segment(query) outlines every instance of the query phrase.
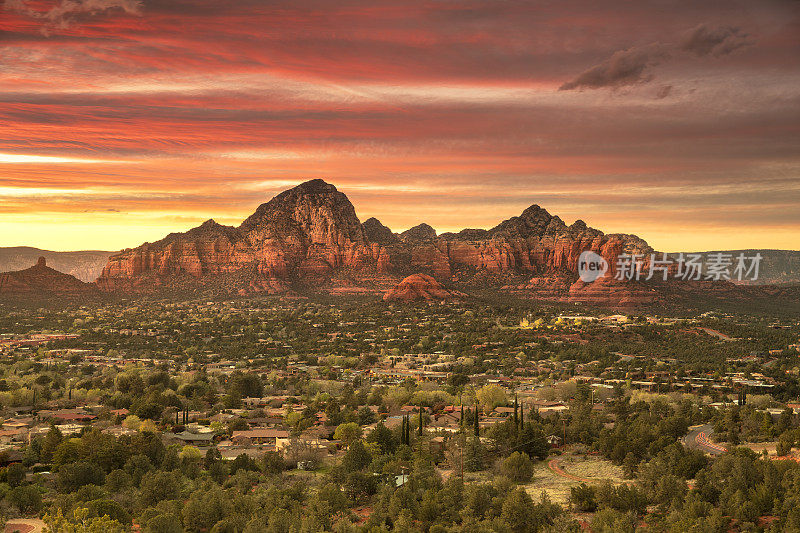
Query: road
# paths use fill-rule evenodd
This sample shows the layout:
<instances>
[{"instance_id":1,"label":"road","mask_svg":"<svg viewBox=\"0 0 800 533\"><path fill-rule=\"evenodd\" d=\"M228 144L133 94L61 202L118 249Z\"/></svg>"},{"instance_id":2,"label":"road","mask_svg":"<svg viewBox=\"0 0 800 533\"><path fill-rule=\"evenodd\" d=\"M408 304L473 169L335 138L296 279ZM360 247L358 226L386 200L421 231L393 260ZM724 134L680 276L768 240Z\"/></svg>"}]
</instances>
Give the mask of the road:
<instances>
[{"instance_id":1,"label":"road","mask_svg":"<svg viewBox=\"0 0 800 533\"><path fill-rule=\"evenodd\" d=\"M731 337L716 330L709 328L701 327L697 329L699 329L710 335L718 338L725 341L733 341L738 340Z\"/></svg>"},{"instance_id":2,"label":"road","mask_svg":"<svg viewBox=\"0 0 800 533\"><path fill-rule=\"evenodd\" d=\"M554 473L562 477L576 481L589 483L591 480L587 479L568 473L564 471L560 463L560 459L555 458L548 461L548 468Z\"/></svg>"},{"instance_id":3,"label":"road","mask_svg":"<svg viewBox=\"0 0 800 533\"><path fill-rule=\"evenodd\" d=\"M696 449L715 456L723 453L728 450L724 446L714 443L709 440L709 436L713 433L713 427L708 423L703 425L691 427L689 433L683 437L683 442L686 447L692 449Z\"/></svg>"},{"instance_id":4,"label":"road","mask_svg":"<svg viewBox=\"0 0 800 533\"><path fill-rule=\"evenodd\" d=\"M5 533L13 533L17 532L22 533L41 533L46 525L42 520L36 519L24 519L19 518L15 519L9 519L6 524Z\"/></svg>"}]
</instances>

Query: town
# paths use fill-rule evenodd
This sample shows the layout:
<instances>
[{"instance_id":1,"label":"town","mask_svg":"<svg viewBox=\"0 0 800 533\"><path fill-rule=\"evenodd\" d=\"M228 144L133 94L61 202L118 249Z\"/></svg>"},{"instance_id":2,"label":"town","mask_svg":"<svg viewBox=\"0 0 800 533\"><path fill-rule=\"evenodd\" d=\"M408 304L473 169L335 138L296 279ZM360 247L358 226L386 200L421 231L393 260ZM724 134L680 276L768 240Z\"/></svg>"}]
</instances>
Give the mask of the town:
<instances>
[{"instance_id":1,"label":"town","mask_svg":"<svg viewBox=\"0 0 800 533\"><path fill-rule=\"evenodd\" d=\"M53 524L69 515L109 521L102 527L151 531L293 531L295 527L341 531L376 530L405 519L409 531L463 525L465 511L448 519L430 511L423 520L391 508L393 498L422 498L418 504L431 506L422 487L439 486L436 497L505 488L537 520L531 525L510 524L511 531L574 530L584 524L593 528L673 527L699 485L713 473L711 459L731 450L742 461L794 465L800 437L800 325L797 320L706 312L697 316L624 315L520 303L501 306L454 302L388 305L366 299L334 304L297 298L175 302L141 301L56 309L8 309L0 319L0 460L4 518L40 515ZM731 507L730 515L707 514L694 519L765 527L791 519L776 512L771 505ZM247 516L236 509L257 496L274 498L282 491L296 491L296 501ZM520 519L503 504L470 517L475 523ZM665 488L651 476L668 461L689 465Z\"/></svg>"}]
</instances>

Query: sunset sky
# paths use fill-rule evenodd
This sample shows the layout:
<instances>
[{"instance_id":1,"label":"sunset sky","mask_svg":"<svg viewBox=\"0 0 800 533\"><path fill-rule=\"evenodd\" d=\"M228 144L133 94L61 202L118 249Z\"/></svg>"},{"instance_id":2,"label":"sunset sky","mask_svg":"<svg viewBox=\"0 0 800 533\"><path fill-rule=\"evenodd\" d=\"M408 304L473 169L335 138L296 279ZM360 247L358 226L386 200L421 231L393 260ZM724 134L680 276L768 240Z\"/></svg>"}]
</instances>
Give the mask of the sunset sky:
<instances>
[{"instance_id":1,"label":"sunset sky","mask_svg":"<svg viewBox=\"0 0 800 533\"><path fill-rule=\"evenodd\" d=\"M122 249L190 228L209 218L234 226L277 193L310 178L324 178L349 196L362 220L374 215L396 232L425 221L440 231L493 226L535 202L570 223L579 218L606 232L635 233L663 251L756 248L800 249L800 1L567 1L517 2L508 0L383 2L379 0L270 1L151 0L0 0L0 246L28 245L57 250Z\"/></svg>"}]
</instances>

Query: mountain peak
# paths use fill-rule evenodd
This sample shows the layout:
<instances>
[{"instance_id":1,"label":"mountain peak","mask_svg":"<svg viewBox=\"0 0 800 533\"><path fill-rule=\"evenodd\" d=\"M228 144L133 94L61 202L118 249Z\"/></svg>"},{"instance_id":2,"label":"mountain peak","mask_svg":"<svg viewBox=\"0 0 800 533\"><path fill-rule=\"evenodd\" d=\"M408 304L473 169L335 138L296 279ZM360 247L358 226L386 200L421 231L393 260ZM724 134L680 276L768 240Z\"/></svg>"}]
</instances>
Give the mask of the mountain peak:
<instances>
[{"instance_id":1,"label":"mountain peak","mask_svg":"<svg viewBox=\"0 0 800 533\"><path fill-rule=\"evenodd\" d=\"M322 179L317 178L304 182L285 192L290 193L294 191L307 194L333 193L338 192L335 186L326 182Z\"/></svg>"},{"instance_id":2,"label":"mountain peak","mask_svg":"<svg viewBox=\"0 0 800 533\"><path fill-rule=\"evenodd\" d=\"M354 207L348 198L334 186L321 179L313 179L281 193L257 208L255 212L242 223L239 229L249 233L256 232L250 236L257 241L266 238L284 240L288 238L294 239L298 242L330 245L348 242L361 243L365 242L364 231L356 215Z\"/></svg>"},{"instance_id":3,"label":"mountain peak","mask_svg":"<svg viewBox=\"0 0 800 533\"><path fill-rule=\"evenodd\" d=\"M557 216L553 216L546 210L542 208L537 204L533 204L527 208L518 216L513 217L502 222L490 231L491 234L502 234L508 236L518 237L541 236L547 234L557 234L566 231L566 226L562 220Z\"/></svg>"},{"instance_id":4,"label":"mountain peak","mask_svg":"<svg viewBox=\"0 0 800 533\"><path fill-rule=\"evenodd\" d=\"M361 223L368 241L383 244L389 244L399 241L398 237L387 227L380 222L377 218L372 217Z\"/></svg>"},{"instance_id":5,"label":"mountain peak","mask_svg":"<svg viewBox=\"0 0 800 533\"><path fill-rule=\"evenodd\" d=\"M403 240L408 242L425 241L435 239L437 235L435 229L426 223L422 223L401 233L400 235Z\"/></svg>"}]
</instances>

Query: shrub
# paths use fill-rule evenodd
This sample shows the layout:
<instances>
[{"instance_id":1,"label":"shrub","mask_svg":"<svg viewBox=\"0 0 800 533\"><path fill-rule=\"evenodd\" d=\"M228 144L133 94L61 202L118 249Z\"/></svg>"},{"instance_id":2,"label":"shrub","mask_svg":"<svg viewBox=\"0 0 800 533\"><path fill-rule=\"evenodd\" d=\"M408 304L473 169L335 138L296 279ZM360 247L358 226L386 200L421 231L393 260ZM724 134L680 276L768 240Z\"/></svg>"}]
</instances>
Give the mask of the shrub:
<instances>
[{"instance_id":1,"label":"shrub","mask_svg":"<svg viewBox=\"0 0 800 533\"><path fill-rule=\"evenodd\" d=\"M502 473L511 480L518 483L523 483L530 482L533 476L533 464L528 455L522 452L514 452L503 461L501 469Z\"/></svg>"}]
</instances>

